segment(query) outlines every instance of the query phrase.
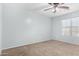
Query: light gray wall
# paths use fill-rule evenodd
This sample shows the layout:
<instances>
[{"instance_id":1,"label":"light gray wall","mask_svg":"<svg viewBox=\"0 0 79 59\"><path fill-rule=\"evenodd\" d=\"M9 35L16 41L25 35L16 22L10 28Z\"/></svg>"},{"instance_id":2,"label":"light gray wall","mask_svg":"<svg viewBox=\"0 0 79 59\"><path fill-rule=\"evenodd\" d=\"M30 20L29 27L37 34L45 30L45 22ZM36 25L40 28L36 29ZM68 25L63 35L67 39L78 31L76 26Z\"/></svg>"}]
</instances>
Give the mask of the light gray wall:
<instances>
[{"instance_id":1,"label":"light gray wall","mask_svg":"<svg viewBox=\"0 0 79 59\"><path fill-rule=\"evenodd\" d=\"M0 2L0 55L1 53L1 46L2 34L1 36L2 30L2 4Z\"/></svg>"},{"instance_id":2,"label":"light gray wall","mask_svg":"<svg viewBox=\"0 0 79 59\"><path fill-rule=\"evenodd\" d=\"M66 20L74 18L79 17L79 12L73 12L73 13L62 15L64 16L60 16L52 18L52 39L58 40L70 43L75 44L79 44L79 37L66 36L63 36L62 33L62 22L60 21L65 20Z\"/></svg>"},{"instance_id":3,"label":"light gray wall","mask_svg":"<svg viewBox=\"0 0 79 59\"><path fill-rule=\"evenodd\" d=\"M48 18L44 16L39 15L33 12L28 11L24 8L22 7L25 7L21 5L23 4L19 5L21 4L17 5L19 4L4 4L3 9L3 13L4 11L3 16L3 24L2 22L3 26L2 39L2 48L4 49L11 48L24 45L30 44L43 41L49 40L51 37L51 20Z\"/></svg>"}]
</instances>

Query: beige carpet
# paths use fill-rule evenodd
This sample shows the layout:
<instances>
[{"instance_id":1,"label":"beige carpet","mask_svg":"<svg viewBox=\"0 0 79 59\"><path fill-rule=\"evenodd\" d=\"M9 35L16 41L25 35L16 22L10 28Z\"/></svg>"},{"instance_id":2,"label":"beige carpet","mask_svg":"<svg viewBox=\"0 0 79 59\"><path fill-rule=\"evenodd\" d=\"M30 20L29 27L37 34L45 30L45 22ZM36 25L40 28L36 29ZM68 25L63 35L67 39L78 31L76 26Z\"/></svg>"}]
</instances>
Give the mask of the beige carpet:
<instances>
[{"instance_id":1,"label":"beige carpet","mask_svg":"<svg viewBox=\"0 0 79 59\"><path fill-rule=\"evenodd\" d=\"M15 48L4 50L2 51L2 55L5 56L79 56L79 45L76 45L63 42L54 40L50 40L48 41L47 41L39 43L28 45L23 46Z\"/></svg>"}]
</instances>

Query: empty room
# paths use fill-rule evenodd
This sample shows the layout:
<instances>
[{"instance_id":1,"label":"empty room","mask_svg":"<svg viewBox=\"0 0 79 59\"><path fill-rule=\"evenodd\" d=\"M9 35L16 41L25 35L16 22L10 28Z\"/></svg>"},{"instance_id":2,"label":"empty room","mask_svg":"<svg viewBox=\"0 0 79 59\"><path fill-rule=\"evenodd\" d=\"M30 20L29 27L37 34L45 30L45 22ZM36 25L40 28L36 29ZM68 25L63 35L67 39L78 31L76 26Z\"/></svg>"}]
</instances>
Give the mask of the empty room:
<instances>
[{"instance_id":1,"label":"empty room","mask_svg":"<svg viewBox=\"0 0 79 59\"><path fill-rule=\"evenodd\" d=\"M79 3L0 3L0 29L1 27L0 32L0 38L1 36L0 45L1 45L0 48L1 52L0 55L3 56L79 56Z\"/></svg>"}]
</instances>

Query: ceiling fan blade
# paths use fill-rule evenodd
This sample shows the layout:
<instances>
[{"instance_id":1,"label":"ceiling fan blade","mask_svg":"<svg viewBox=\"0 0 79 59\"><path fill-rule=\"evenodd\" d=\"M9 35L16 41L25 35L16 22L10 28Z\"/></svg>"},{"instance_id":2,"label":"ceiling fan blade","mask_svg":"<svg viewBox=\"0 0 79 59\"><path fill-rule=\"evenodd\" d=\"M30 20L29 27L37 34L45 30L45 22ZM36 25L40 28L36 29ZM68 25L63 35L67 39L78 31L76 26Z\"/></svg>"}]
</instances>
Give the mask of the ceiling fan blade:
<instances>
[{"instance_id":1,"label":"ceiling fan blade","mask_svg":"<svg viewBox=\"0 0 79 59\"><path fill-rule=\"evenodd\" d=\"M46 11L47 11L54 8L52 7L48 8L43 10Z\"/></svg>"},{"instance_id":2,"label":"ceiling fan blade","mask_svg":"<svg viewBox=\"0 0 79 59\"><path fill-rule=\"evenodd\" d=\"M58 8L66 9L70 9L69 8L68 6L58 6Z\"/></svg>"},{"instance_id":3,"label":"ceiling fan blade","mask_svg":"<svg viewBox=\"0 0 79 59\"><path fill-rule=\"evenodd\" d=\"M53 6L53 3L47 3L52 6Z\"/></svg>"}]
</instances>

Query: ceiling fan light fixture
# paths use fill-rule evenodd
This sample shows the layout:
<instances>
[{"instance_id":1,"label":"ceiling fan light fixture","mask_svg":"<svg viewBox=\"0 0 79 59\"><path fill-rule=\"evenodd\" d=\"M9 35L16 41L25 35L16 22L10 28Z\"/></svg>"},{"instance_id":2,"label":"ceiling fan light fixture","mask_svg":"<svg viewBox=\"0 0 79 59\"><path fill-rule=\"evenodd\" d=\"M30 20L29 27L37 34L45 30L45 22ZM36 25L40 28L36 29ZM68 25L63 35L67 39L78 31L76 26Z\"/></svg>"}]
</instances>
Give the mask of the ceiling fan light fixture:
<instances>
[{"instance_id":1,"label":"ceiling fan light fixture","mask_svg":"<svg viewBox=\"0 0 79 59\"><path fill-rule=\"evenodd\" d=\"M47 3L51 6L53 7L51 8L45 9L45 11L47 11L51 9L55 11L52 12L56 13L56 9L58 8L65 9L69 9L69 7L67 6L63 6L64 3Z\"/></svg>"}]
</instances>

